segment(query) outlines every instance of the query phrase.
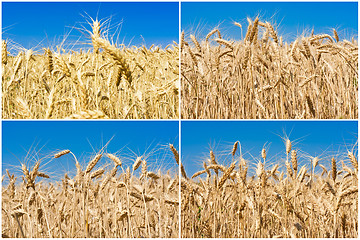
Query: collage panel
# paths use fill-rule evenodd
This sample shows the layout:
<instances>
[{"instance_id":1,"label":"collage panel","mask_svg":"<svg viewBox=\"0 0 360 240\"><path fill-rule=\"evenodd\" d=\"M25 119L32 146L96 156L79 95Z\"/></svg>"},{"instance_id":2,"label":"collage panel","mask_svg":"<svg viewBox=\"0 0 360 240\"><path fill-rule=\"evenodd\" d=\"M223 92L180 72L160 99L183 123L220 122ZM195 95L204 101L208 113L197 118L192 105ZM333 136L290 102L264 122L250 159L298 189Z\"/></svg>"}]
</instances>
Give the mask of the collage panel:
<instances>
[{"instance_id":1,"label":"collage panel","mask_svg":"<svg viewBox=\"0 0 360 240\"><path fill-rule=\"evenodd\" d=\"M181 118L186 119L358 119L358 2L181 2L181 21L182 25L181 42Z\"/></svg>"},{"instance_id":2,"label":"collage panel","mask_svg":"<svg viewBox=\"0 0 360 240\"><path fill-rule=\"evenodd\" d=\"M179 238L179 194L178 159L179 139L179 121L149 121L145 122L135 121L3 121L2 126L2 237L19 238Z\"/></svg>"},{"instance_id":3,"label":"collage panel","mask_svg":"<svg viewBox=\"0 0 360 240\"><path fill-rule=\"evenodd\" d=\"M179 119L179 114L179 3L175 2L2 2L2 119Z\"/></svg>"},{"instance_id":4,"label":"collage panel","mask_svg":"<svg viewBox=\"0 0 360 240\"><path fill-rule=\"evenodd\" d=\"M182 131L181 136L182 162L185 174L182 174L181 189L181 238L354 238L358 236L358 121L183 121L181 127Z\"/></svg>"}]
</instances>

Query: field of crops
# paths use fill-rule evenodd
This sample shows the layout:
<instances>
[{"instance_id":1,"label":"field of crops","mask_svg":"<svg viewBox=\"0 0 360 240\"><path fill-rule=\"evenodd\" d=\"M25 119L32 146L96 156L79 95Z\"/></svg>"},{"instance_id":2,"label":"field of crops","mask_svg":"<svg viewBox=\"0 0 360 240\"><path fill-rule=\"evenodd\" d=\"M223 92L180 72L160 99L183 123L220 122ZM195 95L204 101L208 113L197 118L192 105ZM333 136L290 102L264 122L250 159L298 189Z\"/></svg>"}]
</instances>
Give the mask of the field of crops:
<instances>
[{"instance_id":1,"label":"field of crops","mask_svg":"<svg viewBox=\"0 0 360 240\"><path fill-rule=\"evenodd\" d=\"M189 179L186 175L185 168L181 184L181 215L182 237L197 238L266 238L270 237L293 238L297 237L306 238L358 238L358 166L357 151L351 150L345 153L339 153L332 157L312 157L306 162L300 163L298 157L299 149L292 149L290 140L286 140L286 148L282 154L286 155L285 160L278 164L267 162L267 151L263 149L256 163L243 159L241 152L241 147L237 141L234 145L232 151L227 154L232 163L227 166L223 163L224 155L219 158L211 150L208 161L203 161L203 169L197 172Z\"/></svg>"},{"instance_id":2,"label":"field of crops","mask_svg":"<svg viewBox=\"0 0 360 240\"><path fill-rule=\"evenodd\" d=\"M100 151L85 166L81 166L75 155L69 150L64 150L53 155L53 161L61 161L64 155L73 156L76 167L76 172L65 173L58 181L51 180L54 176L46 172L46 164L39 160L35 164L25 163L21 165L21 179L8 171L2 178L2 237L61 238L90 237L113 238L124 237L129 238L138 237L152 238L163 237L170 238L179 236L179 179L177 175L177 168L171 169L165 174L158 170L161 167L148 165L146 156L140 156L133 160L133 164L127 166L121 161L122 157ZM177 151L171 144L167 155L167 162L174 162L180 160ZM102 164L104 158L110 160L110 164ZM49 178L50 182L45 182L42 180ZM8 184L3 184L5 179ZM60 174L54 172L55 176Z\"/></svg>"},{"instance_id":3,"label":"field of crops","mask_svg":"<svg viewBox=\"0 0 360 240\"><path fill-rule=\"evenodd\" d=\"M335 28L331 34L311 34L300 36L292 43L284 42L275 27L268 22L263 22L257 18L253 20L249 19L245 37L239 41L233 41L222 38L220 31L216 28L208 33L206 37L198 39L193 35L181 33L181 117L187 119L307 119L311 118L320 119L356 119L358 115L358 45L357 40L350 41L340 38ZM244 30L245 26L235 23L239 28L239 35Z\"/></svg>"},{"instance_id":4,"label":"field of crops","mask_svg":"<svg viewBox=\"0 0 360 240\"><path fill-rule=\"evenodd\" d=\"M88 32L93 48L88 50L72 51L66 51L60 46L55 49L45 48L37 53L30 50L21 51L15 56L8 54L6 41L2 40L2 119L62 119L67 118L74 119L78 118L87 119L175 119L179 117L178 105L179 101L179 51L176 43L162 48L153 46L149 48L141 47L127 47L113 44L105 35L106 31L101 29L101 22L95 21L91 24L92 30Z\"/></svg>"},{"instance_id":5,"label":"field of crops","mask_svg":"<svg viewBox=\"0 0 360 240\"><path fill-rule=\"evenodd\" d=\"M4 3L1 51L2 165L2 238L342 238L358 238L359 210L358 205L358 42L355 3L327 3L323 10L341 7L341 29L330 15L312 22L303 15L293 16L292 10L311 9L326 3L245 3L150 3L129 2L109 2L59 3ZM202 35L201 22L195 27L198 17L210 22L244 17L244 13L250 14L254 10L267 13L260 17L248 18L242 22L231 22L231 26L210 28ZM101 143L101 150L92 145L99 134L103 138L120 136L118 145L124 147L116 152ZM289 129L293 130L276 145L276 156L268 149L278 129ZM29 24L29 15L17 16L19 8L28 9L38 24ZM59 36L59 30L67 21L76 23L69 32ZM55 8L59 10L52 16L32 13L40 9ZM231 138L226 149L220 149L211 142ZM67 14L65 22L61 9L71 9L85 18ZM287 14L267 18L273 7ZM315 27L299 34L294 24ZM91 17L96 12L98 17L111 12L115 14L100 21ZM130 27L122 29L122 22L113 25L120 15ZM89 155L80 138L86 138L92 150ZM149 142L162 140L167 144L150 148ZM308 146L298 144L305 136L312 135ZM321 121L282 121L278 119L316 119ZM30 144L35 148L22 155L22 149ZM144 141L146 150L140 154L140 141ZM211 145L209 150L203 151L206 142ZM12 119L32 119L36 121L16 121ZM264 140L268 142L262 147L256 144ZM73 29L82 32L80 36L73 34ZM51 153L44 147L52 143ZM198 153L203 154L199 163L196 158ZM275 22L281 16L283 26ZM127 38L132 38L129 44L124 44ZM289 136L296 127L298 133Z\"/></svg>"}]
</instances>

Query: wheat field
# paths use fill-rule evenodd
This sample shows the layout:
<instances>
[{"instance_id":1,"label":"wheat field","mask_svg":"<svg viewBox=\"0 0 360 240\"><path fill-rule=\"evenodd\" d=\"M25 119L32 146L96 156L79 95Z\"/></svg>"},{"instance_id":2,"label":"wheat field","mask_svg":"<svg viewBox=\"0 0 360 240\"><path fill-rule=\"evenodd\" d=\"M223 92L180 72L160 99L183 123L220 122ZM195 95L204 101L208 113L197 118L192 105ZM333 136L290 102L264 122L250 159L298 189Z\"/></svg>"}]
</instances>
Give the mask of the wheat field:
<instances>
[{"instance_id":1,"label":"wheat field","mask_svg":"<svg viewBox=\"0 0 360 240\"><path fill-rule=\"evenodd\" d=\"M286 158L281 164L270 164L267 160L267 153L264 147L256 163L246 160L242 156L241 145L237 141L233 146L232 151L227 154L231 161L228 165L223 164L224 156L219 157L211 150L208 161L204 161L202 170L198 171L190 178L183 174L181 182L181 233L183 238L317 238L358 238L358 162L356 149L343 153L339 153L333 157L312 157L309 162L300 164L298 153L300 149L292 149L291 141L287 139L284 151Z\"/></svg>"},{"instance_id":2,"label":"wheat field","mask_svg":"<svg viewBox=\"0 0 360 240\"><path fill-rule=\"evenodd\" d=\"M241 40L235 41L224 39L219 29L215 28L204 37L198 39L192 34L181 33L181 117L187 119L336 119L358 119L358 42L354 38L350 41L340 38L335 28L330 34L304 34L291 43L285 42L273 25L256 17L255 19L248 18L248 26L243 26L239 23L235 23L239 30L239 36L244 30L245 36Z\"/></svg>"},{"instance_id":3,"label":"wheat field","mask_svg":"<svg viewBox=\"0 0 360 240\"><path fill-rule=\"evenodd\" d=\"M74 154L69 150L63 150L53 155L53 161L61 161L64 156L73 157L76 167L76 171L63 174L60 180L51 180L58 173L49 174L44 171L46 163L40 160L33 164L23 163L21 169L22 176L16 176L7 170L7 175L2 176L2 237L41 238L127 238L179 238L179 179L176 169L171 169L165 174L160 171L149 171L160 166L150 166L146 156L139 156L126 166L119 155L107 153L103 149L87 161L85 166L81 165ZM179 157L176 149L171 144L168 148L167 161L175 164ZM101 164L107 158L111 164ZM8 184L4 184L4 179L8 180ZM43 179L51 179L45 183Z\"/></svg>"},{"instance_id":4,"label":"wheat field","mask_svg":"<svg viewBox=\"0 0 360 240\"><path fill-rule=\"evenodd\" d=\"M16 56L8 54L7 40L2 40L2 119L79 119L175 119L179 117L178 105L179 101L179 48L176 42L163 48L152 46L151 48L119 45L113 44L109 38L108 29L103 29L103 25L97 20L90 23L91 30L82 30L91 41L92 48L75 51L64 50L61 45L53 49L48 48L35 52L31 49L20 51Z\"/></svg>"}]
</instances>

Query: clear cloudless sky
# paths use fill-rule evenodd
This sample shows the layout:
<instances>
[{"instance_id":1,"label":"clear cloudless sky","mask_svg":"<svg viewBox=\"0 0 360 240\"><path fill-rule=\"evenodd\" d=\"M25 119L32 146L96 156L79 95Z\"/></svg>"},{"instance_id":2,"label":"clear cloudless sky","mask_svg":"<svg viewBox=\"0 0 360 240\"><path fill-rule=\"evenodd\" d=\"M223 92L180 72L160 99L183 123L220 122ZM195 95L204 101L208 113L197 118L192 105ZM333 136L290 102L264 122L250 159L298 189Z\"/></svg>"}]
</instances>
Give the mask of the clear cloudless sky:
<instances>
[{"instance_id":1,"label":"clear cloudless sky","mask_svg":"<svg viewBox=\"0 0 360 240\"><path fill-rule=\"evenodd\" d=\"M240 141L245 159L249 161L253 168L257 162L261 157L261 151L264 146L267 151L267 162L270 164L275 162L284 165L284 160L286 159L284 139L287 137L292 141L293 149L298 150L300 164L307 164L309 155L313 157L318 156L323 159L320 163L326 166L330 156L337 156L342 155L343 160L346 153L355 146L356 153L357 153L358 125L357 121L195 121L184 121L182 125L181 147L183 164L190 175L202 168L202 162L208 158L210 149L212 149L221 164L224 160L227 165L232 161L230 153L233 145L236 141Z\"/></svg>"},{"instance_id":2,"label":"clear cloudless sky","mask_svg":"<svg viewBox=\"0 0 360 240\"><path fill-rule=\"evenodd\" d=\"M110 140L111 140L104 152L115 153L123 159L125 168L132 165L137 156L142 156L145 152L147 157L150 153L149 162L149 169L153 169L160 166L153 166L161 163L163 169L169 169L169 167L177 169L177 165L168 146L169 143L173 144L178 150L179 144L179 130L177 121L3 121L2 126L2 171L4 175L5 169L15 170L19 171L22 162L34 163L34 159L44 158L46 163L45 172L73 172L75 166L73 158L69 154L56 160L52 156L60 150L70 149L76 156L80 163L87 164L92 157ZM102 162L107 161L104 157Z\"/></svg>"},{"instance_id":3,"label":"clear cloudless sky","mask_svg":"<svg viewBox=\"0 0 360 240\"><path fill-rule=\"evenodd\" d=\"M8 38L26 48L33 48L39 43L57 45L73 27L82 28L81 25L90 29L86 21L90 21L90 18L102 20L111 18L110 25L111 29L110 33L114 33L117 28L117 24L122 22L121 29L119 36L119 42L126 44L151 46L152 44L166 46L174 41L178 42L179 8L179 3L175 2L2 2L2 27L3 39ZM74 41L84 34L73 28L71 35L68 39ZM86 39L82 37L83 43Z\"/></svg>"},{"instance_id":4,"label":"clear cloudless sky","mask_svg":"<svg viewBox=\"0 0 360 240\"><path fill-rule=\"evenodd\" d=\"M212 29L220 24L220 31L231 39L240 40L240 28L232 24L235 21L241 23L243 27L243 34L245 35L248 24L246 18L249 17L253 20L257 15L264 21L275 23L281 36L287 41L293 40L297 35L301 35L305 29L309 33L314 27L314 33L332 33L332 27L338 30L340 37L344 37L349 39L355 34L357 39L358 29L358 2L182 2L181 7L182 27L185 32L194 31L200 36L204 36Z\"/></svg>"}]
</instances>

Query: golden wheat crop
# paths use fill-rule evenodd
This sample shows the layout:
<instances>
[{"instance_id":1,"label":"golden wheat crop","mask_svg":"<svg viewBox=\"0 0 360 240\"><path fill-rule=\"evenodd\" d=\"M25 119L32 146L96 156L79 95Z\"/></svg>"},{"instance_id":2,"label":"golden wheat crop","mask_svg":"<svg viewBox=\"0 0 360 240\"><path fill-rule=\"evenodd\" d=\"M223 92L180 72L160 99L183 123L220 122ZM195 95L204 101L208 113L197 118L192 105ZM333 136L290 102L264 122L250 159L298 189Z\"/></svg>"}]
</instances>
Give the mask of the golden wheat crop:
<instances>
[{"instance_id":1,"label":"golden wheat crop","mask_svg":"<svg viewBox=\"0 0 360 240\"><path fill-rule=\"evenodd\" d=\"M56 51L45 47L42 53L37 54L30 50L21 51L15 56L9 55L7 51L7 42L2 40L2 118L7 119L48 119L52 118L61 119L65 118L100 119L106 118L117 119L163 119L178 118L179 90L179 64L178 47L176 43L169 45L165 48L151 46L151 48L118 46L112 43L106 37L106 30L103 31L100 22L96 20L91 23L92 30L88 32L94 50L65 51L60 45Z\"/></svg>"},{"instance_id":2,"label":"golden wheat crop","mask_svg":"<svg viewBox=\"0 0 360 240\"><path fill-rule=\"evenodd\" d=\"M232 162L227 166L222 162L224 155L219 160L211 150L209 160L203 162L203 170L198 171L190 179L185 176L181 179L181 233L184 238L263 238L271 237L290 238L300 237L305 238L358 238L358 163L356 151L351 151L327 158L311 157L308 164L300 164L298 157L299 149L291 151L291 142L287 140L286 149L286 157L283 164L267 164L267 154L265 148L261 152L261 157L252 171L251 162L244 159L238 141L234 145L233 150L227 154Z\"/></svg>"},{"instance_id":3,"label":"golden wheat crop","mask_svg":"<svg viewBox=\"0 0 360 240\"><path fill-rule=\"evenodd\" d=\"M59 237L64 238L86 237L115 238L121 237L132 238L136 237L155 238L159 237L174 238L179 237L179 180L176 170L169 170L166 174L162 174L160 170L156 172L148 170L158 166L148 166L147 157L142 155L136 158L134 165L124 166L122 157L101 151L88 161L86 167L82 167L71 150L64 150L54 155L55 161L61 161L64 155L72 155L75 160L76 169L74 173L66 173L60 181L51 180L53 176L44 172L44 164L40 160L31 165L23 163L21 167L22 181L8 171L2 178L2 182L7 177L8 183L2 186L2 237L55 238ZM104 158L110 159L112 164L101 164ZM42 182L43 178L50 178L49 182ZM170 152L165 156L172 158ZM175 163L173 159L168 160Z\"/></svg>"},{"instance_id":4,"label":"golden wheat crop","mask_svg":"<svg viewBox=\"0 0 360 240\"><path fill-rule=\"evenodd\" d=\"M181 118L192 119L305 119L311 118L322 119L338 119L342 118L353 119L358 118L358 40L340 40L335 28L332 35L326 34L311 35L298 37L293 43L284 42L274 27L268 22L262 22L258 17L254 20L248 19L249 24L244 38L240 41L225 40L217 28L212 31L203 39L196 39L194 35L186 36L183 31L181 38ZM234 24L239 27L239 33L243 26L238 23Z\"/></svg>"}]
</instances>

